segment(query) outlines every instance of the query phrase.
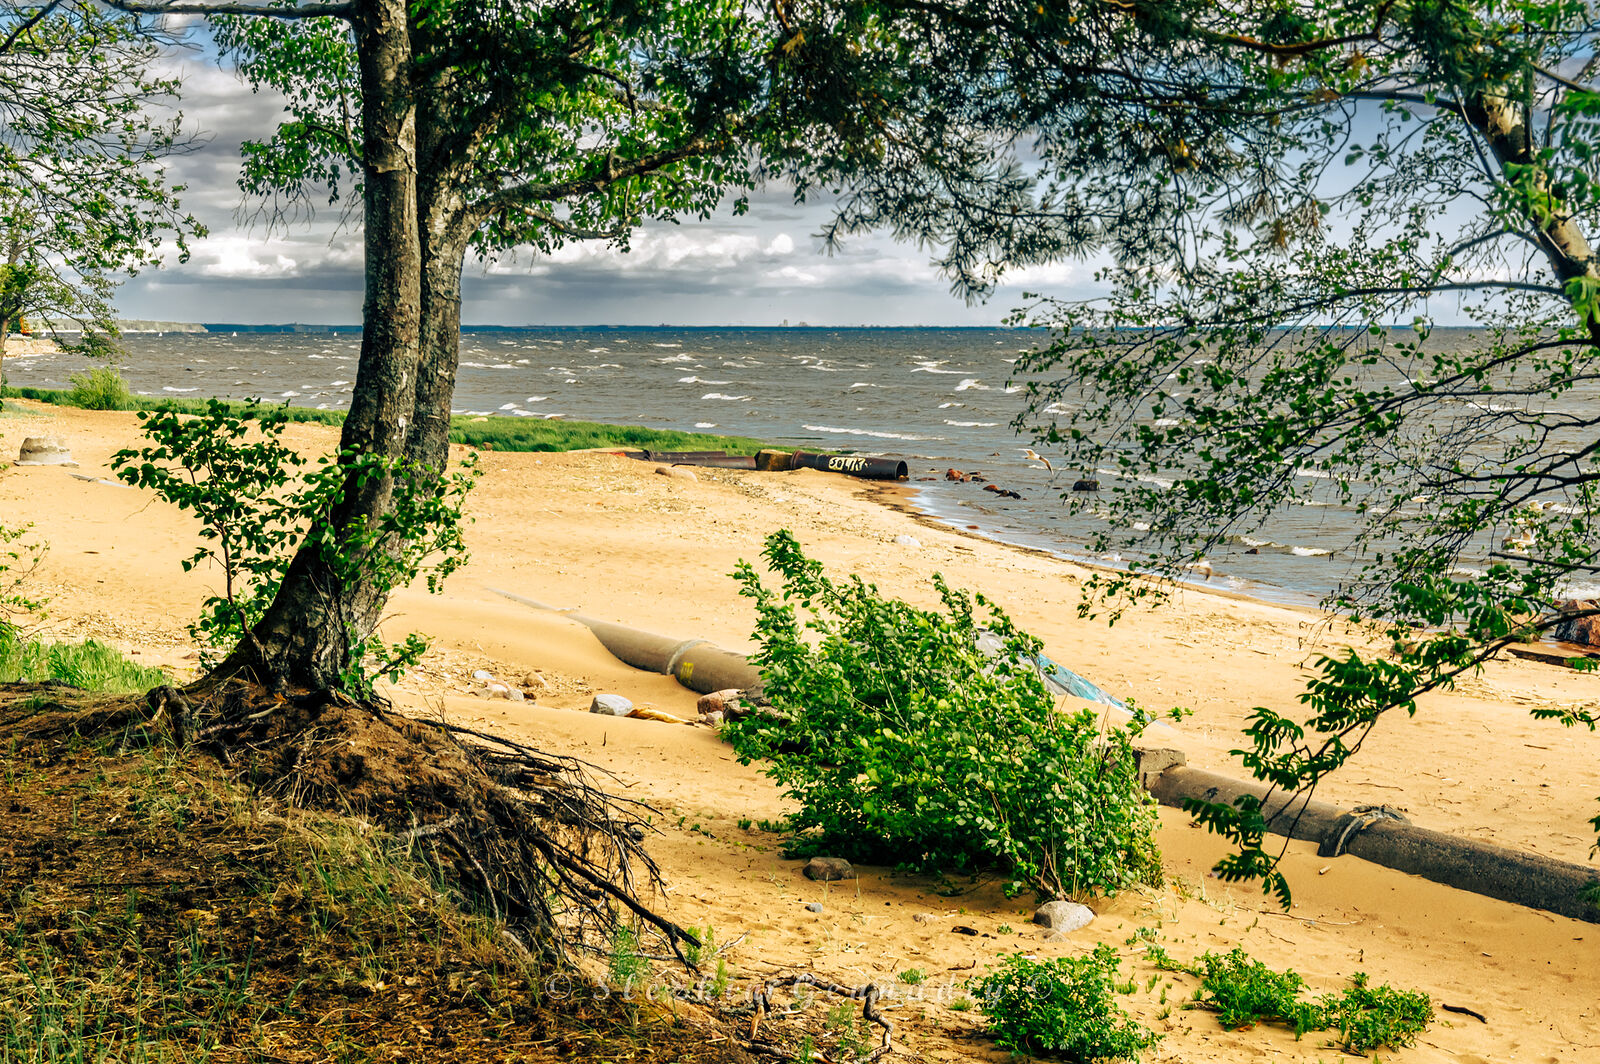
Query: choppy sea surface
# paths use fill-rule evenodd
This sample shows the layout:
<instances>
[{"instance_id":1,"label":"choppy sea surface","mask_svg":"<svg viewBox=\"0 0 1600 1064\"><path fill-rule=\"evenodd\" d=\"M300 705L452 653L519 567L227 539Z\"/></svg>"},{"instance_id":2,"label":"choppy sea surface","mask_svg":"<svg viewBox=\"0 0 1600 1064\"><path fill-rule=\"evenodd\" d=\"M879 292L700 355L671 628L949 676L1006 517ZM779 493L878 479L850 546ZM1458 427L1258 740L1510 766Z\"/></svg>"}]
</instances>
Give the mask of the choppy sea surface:
<instances>
[{"instance_id":1,"label":"choppy sea surface","mask_svg":"<svg viewBox=\"0 0 1600 1064\"><path fill-rule=\"evenodd\" d=\"M1087 548L1104 520L1089 513L1070 514L1062 499L1078 476L1097 477L1109 488L1116 478L1105 471L1048 469L1024 456L1028 443L1010 427L1024 400L1011 378L1018 353L1034 341L1030 333L1003 329L873 328L594 328L470 332L463 335L456 413L514 418L569 418L748 436L781 445L901 456L910 464L915 504L933 517L995 538L1101 564L1117 565L1124 559ZM360 335L353 329L331 333L205 333L126 336L122 370L135 391L152 396L249 397L333 410L347 405L356 373ZM1354 560L1344 552L1357 525L1354 510L1333 502L1277 514L1267 527L1234 538L1210 557L1210 584L1278 601L1314 602L1354 573ZM87 363L78 356L60 354L7 359L7 377L15 385L60 387ZM981 484L946 482L947 468L978 473L1023 498L999 499Z\"/></svg>"}]
</instances>

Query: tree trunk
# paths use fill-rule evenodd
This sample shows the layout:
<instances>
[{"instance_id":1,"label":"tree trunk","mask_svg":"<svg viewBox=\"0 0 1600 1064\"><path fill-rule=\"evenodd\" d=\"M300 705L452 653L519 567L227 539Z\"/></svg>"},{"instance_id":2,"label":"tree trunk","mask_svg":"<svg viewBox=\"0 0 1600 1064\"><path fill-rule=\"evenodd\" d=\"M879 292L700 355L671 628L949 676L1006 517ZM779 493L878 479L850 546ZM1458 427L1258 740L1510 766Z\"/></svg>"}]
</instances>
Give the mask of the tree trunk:
<instances>
[{"instance_id":1,"label":"tree trunk","mask_svg":"<svg viewBox=\"0 0 1600 1064\"><path fill-rule=\"evenodd\" d=\"M1582 277L1600 281L1600 272L1592 246L1568 208L1555 194L1548 171L1540 165L1530 131L1525 122L1523 109L1506 95L1499 93L1482 93L1469 100L1464 108L1467 120L1485 139L1509 181L1508 165L1532 168L1533 192L1548 198L1549 216L1538 221L1537 243L1558 279L1563 282ZM1591 316L1583 322L1592 342L1600 345L1600 319Z\"/></svg>"},{"instance_id":2,"label":"tree trunk","mask_svg":"<svg viewBox=\"0 0 1600 1064\"><path fill-rule=\"evenodd\" d=\"M418 377L421 291L421 242L418 228L415 106L410 85L411 50L405 0L368 0L353 21L360 61L365 191L365 287L362 348L352 404L341 435L342 464L353 454L403 455L411 427ZM317 543L324 536L336 545L383 518L392 506L390 478L346 478L345 496L323 529L313 529L292 561L279 592L252 634L215 671L214 675L251 674L261 682L316 690L333 686L349 664L352 651L376 627L387 593L368 579L342 580Z\"/></svg>"},{"instance_id":3,"label":"tree trunk","mask_svg":"<svg viewBox=\"0 0 1600 1064\"><path fill-rule=\"evenodd\" d=\"M463 157L457 142L447 136L461 117L451 113L446 84L417 85L418 156L423 162L418 182L418 208L421 249L421 335L414 413L406 448L412 458L442 476L448 460L448 431L459 360L461 313L461 278L464 256L476 222L466 209L462 189L468 185L469 159Z\"/></svg>"},{"instance_id":4,"label":"tree trunk","mask_svg":"<svg viewBox=\"0 0 1600 1064\"><path fill-rule=\"evenodd\" d=\"M424 236L421 338L414 418L410 431L407 451L414 459L442 475L448 460L448 436L453 395L459 362L461 314L461 276L466 241L457 234L446 234L441 237Z\"/></svg>"}]
</instances>

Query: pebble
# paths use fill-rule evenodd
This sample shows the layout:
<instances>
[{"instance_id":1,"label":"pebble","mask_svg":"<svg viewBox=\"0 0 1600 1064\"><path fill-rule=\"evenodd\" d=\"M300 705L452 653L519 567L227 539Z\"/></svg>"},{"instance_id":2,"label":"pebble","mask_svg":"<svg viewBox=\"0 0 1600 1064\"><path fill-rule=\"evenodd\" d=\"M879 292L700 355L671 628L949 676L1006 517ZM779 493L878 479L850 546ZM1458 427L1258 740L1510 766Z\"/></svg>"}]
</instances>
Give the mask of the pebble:
<instances>
[{"instance_id":1,"label":"pebble","mask_svg":"<svg viewBox=\"0 0 1600 1064\"><path fill-rule=\"evenodd\" d=\"M815 913L820 913L824 911L824 907L819 903L812 902L814 903L807 903L805 907L807 911Z\"/></svg>"},{"instance_id":2,"label":"pebble","mask_svg":"<svg viewBox=\"0 0 1600 1064\"><path fill-rule=\"evenodd\" d=\"M630 700L622 696L613 694L599 694L594 696L590 708L590 712L618 716L626 716L633 711L634 705Z\"/></svg>"},{"instance_id":3,"label":"pebble","mask_svg":"<svg viewBox=\"0 0 1600 1064\"><path fill-rule=\"evenodd\" d=\"M897 545L912 548L920 548L921 544L915 537L905 534L900 534L895 536L893 542Z\"/></svg>"},{"instance_id":4,"label":"pebble","mask_svg":"<svg viewBox=\"0 0 1600 1064\"><path fill-rule=\"evenodd\" d=\"M658 466L654 469L656 474L667 476L671 478L692 481L697 481L698 477L690 469L674 466Z\"/></svg>"}]
</instances>

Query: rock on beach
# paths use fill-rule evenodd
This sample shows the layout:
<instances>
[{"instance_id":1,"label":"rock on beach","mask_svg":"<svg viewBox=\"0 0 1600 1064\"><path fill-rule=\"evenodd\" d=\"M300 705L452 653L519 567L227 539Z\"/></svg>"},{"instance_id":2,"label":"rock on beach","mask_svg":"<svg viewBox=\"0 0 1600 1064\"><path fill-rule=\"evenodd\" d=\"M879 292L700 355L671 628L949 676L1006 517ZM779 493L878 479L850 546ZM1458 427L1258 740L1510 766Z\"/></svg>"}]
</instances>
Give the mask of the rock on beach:
<instances>
[{"instance_id":1,"label":"rock on beach","mask_svg":"<svg viewBox=\"0 0 1600 1064\"><path fill-rule=\"evenodd\" d=\"M1058 900L1045 903L1036 909L1031 921L1057 932L1067 932L1077 930L1088 925L1094 918L1093 910L1081 904L1063 900Z\"/></svg>"},{"instance_id":2,"label":"rock on beach","mask_svg":"<svg viewBox=\"0 0 1600 1064\"><path fill-rule=\"evenodd\" d=\"M812 857L802 869L802 874L807 878L815 881L830 882L857 878L856 872L849 861L841 858L827 857Z\"/></svg>"},{"instance_id":3,"label":"rock on beach","mask_svg":"<svg viewBox=\"0 0 1600 1064\"><path fill-rule=\"evenodd\" d=\"M617 716L627 716L633 711L634 705L630 700L622 696L613 694L596 694L591 703L590 712L594 713Z\"/></svg>"}]
</instances>

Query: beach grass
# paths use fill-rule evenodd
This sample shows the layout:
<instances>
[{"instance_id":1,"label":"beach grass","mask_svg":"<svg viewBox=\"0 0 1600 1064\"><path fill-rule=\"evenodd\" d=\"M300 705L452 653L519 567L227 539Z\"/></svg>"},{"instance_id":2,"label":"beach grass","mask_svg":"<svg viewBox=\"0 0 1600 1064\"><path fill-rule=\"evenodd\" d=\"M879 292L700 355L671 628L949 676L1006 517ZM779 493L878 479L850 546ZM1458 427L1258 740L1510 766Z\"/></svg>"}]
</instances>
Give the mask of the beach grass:
<instances>
[{"instance_id":1,"label":"beach grass","mask_svg":"<svg viewBox=\"0 0 1600 1064\"><path fill-rule=\"evenodd\" d=\"M54 681L89 691L116 693L136 693L170 682L169 677L160 669L143 666L130 660L118 651L92 639L82 643L49 643L26 639L0 632L0 683L26 682L39 683Z\"/></svg>"},{"instance_id":2,"label":"beach grass","mask_svg":"<svg viewBox=\"0 0 1600 1064\"><path fill-rule=\"evenodd\" d=\"M551 452L611 447L665 451L722 450L732 454L751 455L766 445L762 441L743 437L704 434L636 425L618 425L574 420L503 417L472 418L452 417L451 441L498 451ZM205 411L207 400L192 398L161 398L133 395L115 396L106 388L53 389L6 386L2 396L31 400L52 405L93 409L134 410L196 414ZM345 412L286 406L283 410L290 421L332 425L342 425ZM244 402L228 401L229 408L243 409Z\"/></svg>"}]
</instances>

